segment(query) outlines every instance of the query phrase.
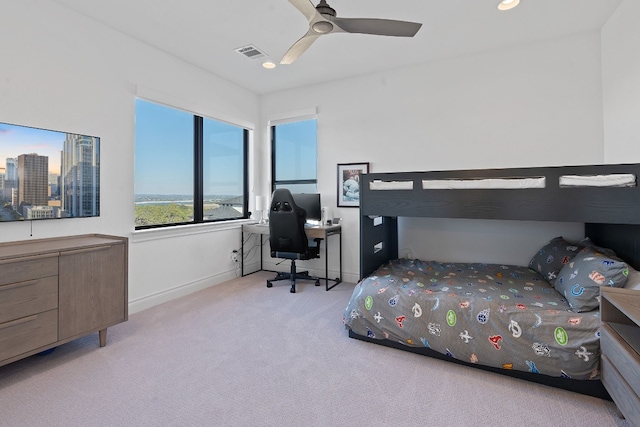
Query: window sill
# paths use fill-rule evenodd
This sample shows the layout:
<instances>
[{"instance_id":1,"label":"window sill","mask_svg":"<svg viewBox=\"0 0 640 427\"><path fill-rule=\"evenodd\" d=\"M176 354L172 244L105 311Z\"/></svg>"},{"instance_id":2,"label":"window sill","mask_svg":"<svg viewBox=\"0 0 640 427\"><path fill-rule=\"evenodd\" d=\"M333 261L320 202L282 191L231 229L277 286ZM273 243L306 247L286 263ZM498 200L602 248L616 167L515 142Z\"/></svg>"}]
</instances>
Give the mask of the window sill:
<instances>
[{"instance_id":1,"label":"window sill","mask_svg":"<svg viewBox=\"0 0 640 427\"><path fill-rule=\"evenodd\" d=\"M133 231L130 239L132 243L144 242L163 239L203 234L227 230L240 228L242 224L255 222L255 219L242 219L238 220L232 220L212 223L194 224L148 229Z\"/></svg>"}]
</instances>

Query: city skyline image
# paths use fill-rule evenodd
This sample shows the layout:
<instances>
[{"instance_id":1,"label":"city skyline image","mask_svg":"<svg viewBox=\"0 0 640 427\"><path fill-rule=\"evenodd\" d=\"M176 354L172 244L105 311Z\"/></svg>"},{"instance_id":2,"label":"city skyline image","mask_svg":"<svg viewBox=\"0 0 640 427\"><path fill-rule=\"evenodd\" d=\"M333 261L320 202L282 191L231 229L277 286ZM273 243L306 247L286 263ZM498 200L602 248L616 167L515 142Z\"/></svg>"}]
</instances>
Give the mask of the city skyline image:
<instances>
[{"instance_id":1,"label":"city skyline image","mask_svg":"<svg viewBox=\"0 0 640 427\"><path fill-rule=\"evenodd\" d=\"M5 123L0 123L0 164L4 169L7 158L16 158L21 154L36 154L49 157L49 173L60 174L60 153L62 149L62 145L66 137L66 133L62 132Z\"/></svg>"},{"instance_id":2,"label":"city skyline image","mask_svg":"<svg viewBox=\"0 0 640 427\"><path fill-rule=\"evenodd\" d=\"M0 123L0 221L5 221L98 216L100 211L100 139L97 137L4 123Z\"/></svg>"}]
</instances>

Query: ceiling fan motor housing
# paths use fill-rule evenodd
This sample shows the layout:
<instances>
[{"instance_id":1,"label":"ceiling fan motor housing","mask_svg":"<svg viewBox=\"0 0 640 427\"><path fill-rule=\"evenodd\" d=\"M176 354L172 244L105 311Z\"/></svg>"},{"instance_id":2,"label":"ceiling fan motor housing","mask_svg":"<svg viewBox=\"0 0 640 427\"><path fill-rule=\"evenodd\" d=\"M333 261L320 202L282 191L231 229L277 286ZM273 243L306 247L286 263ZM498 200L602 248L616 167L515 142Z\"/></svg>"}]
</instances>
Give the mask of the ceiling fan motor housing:
<instances>
[{"instance_id":1,"label":"ceiling fan motor housing","mask_svg":"<svg viewBox=\"0 0 640 427\"><path fill-rule=\"evenodd\" d=\"M324 15L328 15L334 17L336 16L336 11L327 4L325 0L321 0L317 6L316 5L316 9L320 14Z\"/></svg>"},{"instance_id":2,"label":"ceiling fan motor housing","mask_svg":"<svg viewBox=\"0 0 640 427\"><path fill-rule=\"evenodd\" d=\"M313 31L319 34L325 34L331 32L333 29L333 24L327 21L321 21L314 23L312 26Z\"/></svg>"},{"instance_id":3,"label":"ceiling fan motor housing","mask_svg":"<svg viewBox=\"0 0 640 427\"><path fill-rule=\"evenodd\" d=\"M324 18L329 19L336 16L336 11L327 4L325 0L321 0L316 7L316 9ZM312 24L311 28L318 34L326 34L331 32L334 27L332 23L328 21L320 21Z\"/></svg>"}]
</instances>

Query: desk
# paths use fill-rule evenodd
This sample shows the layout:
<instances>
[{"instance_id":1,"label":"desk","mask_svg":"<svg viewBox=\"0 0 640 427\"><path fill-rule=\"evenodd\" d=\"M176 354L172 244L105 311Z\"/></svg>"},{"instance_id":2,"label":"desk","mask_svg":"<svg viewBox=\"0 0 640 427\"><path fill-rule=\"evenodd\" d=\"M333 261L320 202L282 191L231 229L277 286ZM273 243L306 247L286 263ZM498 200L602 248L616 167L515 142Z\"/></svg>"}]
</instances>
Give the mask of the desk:
<instances>
[{"instance_id":1,"label":"desk","mask_svg":"<svg viewBox=\"0 0 640 427\"><path fill-rule=\"evenodd\" d=\"M327 291L334 287L342 281L341 225L316 225L304 228L308 238L317 238L325 240L325 255L325 277L320 279L325 279L325 287ZM263 257L262 248L264 235L269 235L269 228L268 224L251 223L253 224L242 224L241 243L241 276L245 277L244 266L244 245L245 241L244 237L245 233L252 234L258 234L260 239L260 270L263 270ZM329 271L328 243L327 239L331 236L338 236L339 240L339 277L335 279L328 279ZM331 286L329 286L329 280L336 282Z\"/></svg>"}]
</instances>

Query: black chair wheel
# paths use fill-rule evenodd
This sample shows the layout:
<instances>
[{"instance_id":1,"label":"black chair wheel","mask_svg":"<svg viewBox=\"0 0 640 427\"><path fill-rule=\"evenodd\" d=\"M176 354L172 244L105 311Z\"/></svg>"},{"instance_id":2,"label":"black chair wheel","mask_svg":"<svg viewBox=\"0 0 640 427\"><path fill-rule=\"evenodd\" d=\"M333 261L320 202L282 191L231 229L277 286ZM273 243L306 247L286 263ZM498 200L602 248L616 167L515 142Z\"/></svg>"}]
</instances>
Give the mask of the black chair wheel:
<instances>
[{"instance_id":1,"label":"black chair wheel","mask_svg":"<svg viewBox=\"0 0 640 427\"><path fill-rule=\"evenodd\" d=\"M290 290L290 293L296 293L295 286L292 286Z\"/></svg>"},{"instance_id":2,"label":"black chair wheel","mask_svg":"<svg viewBox=\"0 0 640 427\"><path fill-rule=\"evenodd\" d=\"M271 288L273 286L271 282L269 281L267 281L267 288Z\"/></svg>"},{"instance_id":3,"label":"black chair wheel","mask_svg":"<svg viewBox=\"0 0 640 427\"><path fill-rule=\"evenodd\" d=\"M315 284L315 286L320 286L320 280L318 279L316 279Z\"/></svg>"}]
</instances>

